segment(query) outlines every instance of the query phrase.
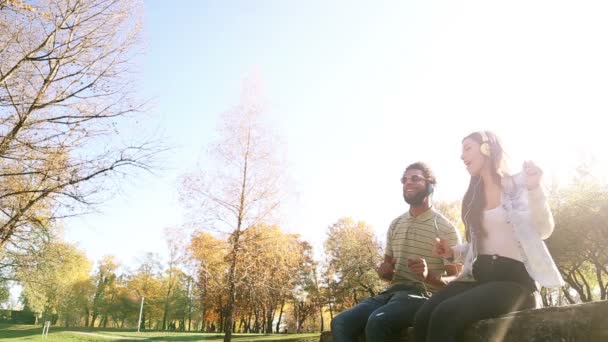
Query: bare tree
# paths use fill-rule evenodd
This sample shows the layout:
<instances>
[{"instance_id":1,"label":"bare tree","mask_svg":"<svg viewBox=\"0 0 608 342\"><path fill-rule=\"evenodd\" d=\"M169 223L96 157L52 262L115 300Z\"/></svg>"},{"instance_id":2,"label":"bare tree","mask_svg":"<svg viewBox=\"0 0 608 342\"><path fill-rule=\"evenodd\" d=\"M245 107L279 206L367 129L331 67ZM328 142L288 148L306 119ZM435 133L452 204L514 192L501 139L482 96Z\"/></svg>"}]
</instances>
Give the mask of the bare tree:
<instances>
[{"instance_id":1,"label":"bare tree","mask_svg":"<svg viewBox=\"0 0 608 342\"><path fill-rule=\"evenodd\" d=\"M238 265L242 247L242 236L245 231L263 222L267 221L279 206L279 192L282 175L278 155L276 138L261 123L262 108L259 89L254 82L246 82L242 103L233 110L225 114L220 132L221 140L211 151L211 155L216 161L214 171L199 171L185 176L182 183L182 198L188 209L197 216L201 225L213 230L228 234L229 250L227 254L228 267L228 302L226 306L225 336L223 341L230 341L232 335L235 297L237 284L240 280Z\"/></svg>"},{"instance_id":2,"label":"bare tree","mask_svg":"<svg viewBox=\"0 0 608 342\"><path fill-rule=\"evenodd\" d=\"M95 195L99 194L109 176L124 174L135 168L149 169L159 149L158 145L149 141L121 143L119 137L121 120L141 111L142 105L134 102L132 94L133 85L129 62L133 56L138 34L138 22L132 13L137 13L137 4L131 0L42 0L26 6L20 1L3 1L0 5L0 248L14 236L27 236L29 231L48 227L56 219L77 213L99 200Z\"/></svg>"},{"instance_id":3,"label":"bare tree","mask_svg":"<svg viewBox=\"0 0 608 342\"><path fill-rule=\"evenodd\" d=\"M552 208L554 213L556 226L553 234L546 242L564 279L570 288L576 292L580 301L585 302L608 299L608 255L606 248L608 236L608 187L587 174L582 166L578 171L579 175L572 185L562 189L554 195ZM571 303L579 301L566 289L563 293L566 299Z\"/></svg>"}]
</instances>

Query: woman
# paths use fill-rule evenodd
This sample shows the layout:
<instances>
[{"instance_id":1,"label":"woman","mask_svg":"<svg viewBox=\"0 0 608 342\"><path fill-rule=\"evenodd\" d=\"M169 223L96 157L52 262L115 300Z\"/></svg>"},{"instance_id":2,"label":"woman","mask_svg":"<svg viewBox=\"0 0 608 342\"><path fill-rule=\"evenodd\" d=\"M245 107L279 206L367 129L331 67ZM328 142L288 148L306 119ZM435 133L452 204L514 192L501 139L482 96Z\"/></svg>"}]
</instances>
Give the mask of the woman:
<instances>
[{"instance_id":1,"label":"woman","mask_svg":"<svg viewBox=\"0 0 608 342\"><path fill-rule=\"evenodd\" d=\"M417 342L445 342L456 341L467 325L478 320L495 317L503 314L536 306L535 296L538 284L547 287L558 287L563 285L563 280L543 241L552 233L554 225L553 218L541 185L542 170L532 162L525 162L521 173L512 176L507 174L501 143L494 133L481 131L472 133L463 139L461 157L471 177L468 189L462 201L462 218L468 243L451 247L443 239L435 242L435 253L451 261L464 263L462 274L447 286L433 295L421 308L415 317L414 328Z\"/></svg>"}]
</instances>

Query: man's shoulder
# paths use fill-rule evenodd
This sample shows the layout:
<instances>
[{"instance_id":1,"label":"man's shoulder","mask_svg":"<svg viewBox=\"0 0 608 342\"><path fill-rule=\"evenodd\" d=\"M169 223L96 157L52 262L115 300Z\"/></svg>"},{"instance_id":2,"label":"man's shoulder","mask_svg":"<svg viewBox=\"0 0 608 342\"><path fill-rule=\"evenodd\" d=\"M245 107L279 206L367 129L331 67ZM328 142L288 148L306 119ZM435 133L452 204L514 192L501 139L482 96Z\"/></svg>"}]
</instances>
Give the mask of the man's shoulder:
<instances>
[{"instance_id":1,"label":"man's shoulder","mask_svg":"<svg viewBox=\"0 0 608 342\"><path fill-rule=\"evenodd\" d=\"M409 212L407 211L393 219L389 227L389 229L393 229L401 222L408 219L410 216Z\"/></svg>"},{"instance_id":2,"label":"man's shoulder","mask_svg":"<svg viewBox=\"0 0 608 342\"><path fill-rule=\"evenodd\" d=\"M392 235L399 225L407 221L407 220L410 216L409 212L406 211L406 212L400 215L391 221L391 222L388 229L388 235Z\"/></svg>"},{"instance_id":3,"label":"man's shoulder","mask_svg":"<svg viewBox=\"0 0 608 342\"><path fill-rule=\"evenodd\" d=\"M454 228L455 230L456 226L454 222L453 222L440 212L433 208L433 212L436 220L438 224L439 225L444 228L450 229Z\"/></svg>"}]
</instances>

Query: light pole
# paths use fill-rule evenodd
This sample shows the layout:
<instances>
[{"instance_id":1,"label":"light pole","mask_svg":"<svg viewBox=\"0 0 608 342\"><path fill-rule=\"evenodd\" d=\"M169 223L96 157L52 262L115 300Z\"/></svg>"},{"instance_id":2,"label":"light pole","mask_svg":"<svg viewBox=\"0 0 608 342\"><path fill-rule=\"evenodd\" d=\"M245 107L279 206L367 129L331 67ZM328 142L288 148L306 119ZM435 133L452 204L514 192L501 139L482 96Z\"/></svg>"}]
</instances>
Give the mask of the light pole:
<instances>
[{"instance_id":1,"label":"light pole","mask_svg":"<svg viewBox=\"0 0 608 342\"><path fill-rule=\"evenodd\" d=\"M138 323L138 327L137 331L138 333L140 332L141 322L142 314L143 310L144 298L142 295L142 298L141 303L139 316Z\"/></svg>"}]
</instances>

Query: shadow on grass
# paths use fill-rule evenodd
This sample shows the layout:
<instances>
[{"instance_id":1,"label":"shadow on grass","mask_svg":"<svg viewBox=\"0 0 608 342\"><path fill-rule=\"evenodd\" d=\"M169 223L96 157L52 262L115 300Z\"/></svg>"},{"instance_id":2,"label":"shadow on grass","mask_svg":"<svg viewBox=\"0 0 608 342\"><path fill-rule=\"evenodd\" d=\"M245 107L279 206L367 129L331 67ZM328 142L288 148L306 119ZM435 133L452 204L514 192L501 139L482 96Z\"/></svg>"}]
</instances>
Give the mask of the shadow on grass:
<instances>
[{"instance_id":1,"label":"shadow on grass","mask_svg":"<svg viewBox=\"0 0 608 342\"><path fill-rule=\"evenodd\" d=\"M9 324L0 324L0 339L9 338L17 338L33 336L42 334L42 327L25 326Z\"/></svg>"}]
</instances>

